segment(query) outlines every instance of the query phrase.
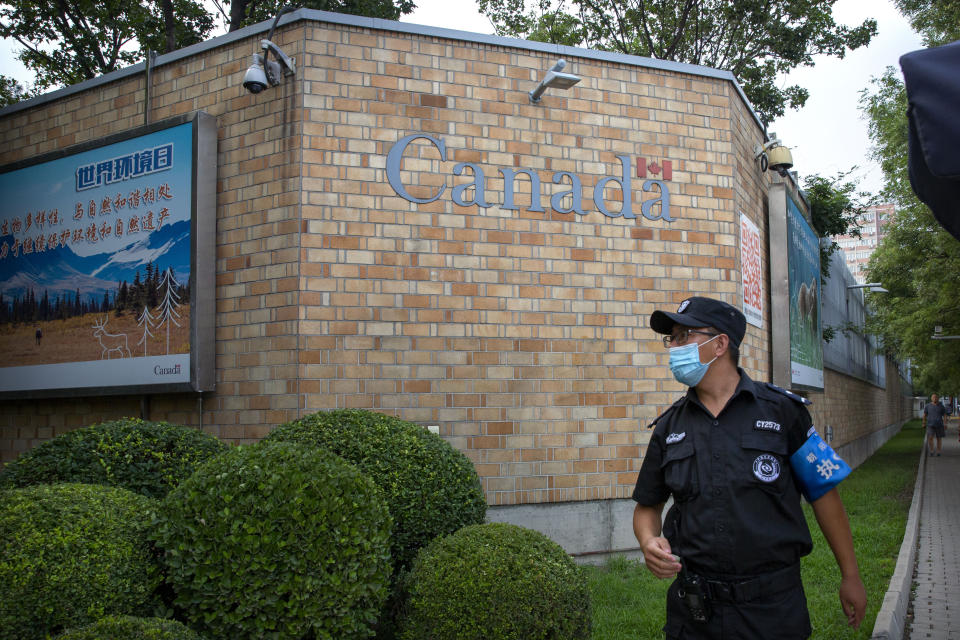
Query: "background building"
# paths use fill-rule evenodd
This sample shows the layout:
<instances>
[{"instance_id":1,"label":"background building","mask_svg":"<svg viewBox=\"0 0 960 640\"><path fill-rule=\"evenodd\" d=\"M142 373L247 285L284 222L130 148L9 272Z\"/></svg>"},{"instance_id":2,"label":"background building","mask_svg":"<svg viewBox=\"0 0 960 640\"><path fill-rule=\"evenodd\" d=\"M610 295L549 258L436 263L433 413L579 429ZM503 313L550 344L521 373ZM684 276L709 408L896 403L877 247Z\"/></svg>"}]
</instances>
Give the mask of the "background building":
<instances>
[{"instance_id":1,"label":"background building","mask_svg":"<svg viewBox=\"0 0 960 640\"><path fill-rule=\"evenodd\" d=\"M885 234L885 227L892 219L895 212L894 204L883 204L868 207L862 214L858 215L856 221L859 226L861 235L859 238L852 235L845 235L835 236L834 239L844 252L845 262L859 285L865 283L865 270L870 257Z\"/></svg>"}]
</instances>

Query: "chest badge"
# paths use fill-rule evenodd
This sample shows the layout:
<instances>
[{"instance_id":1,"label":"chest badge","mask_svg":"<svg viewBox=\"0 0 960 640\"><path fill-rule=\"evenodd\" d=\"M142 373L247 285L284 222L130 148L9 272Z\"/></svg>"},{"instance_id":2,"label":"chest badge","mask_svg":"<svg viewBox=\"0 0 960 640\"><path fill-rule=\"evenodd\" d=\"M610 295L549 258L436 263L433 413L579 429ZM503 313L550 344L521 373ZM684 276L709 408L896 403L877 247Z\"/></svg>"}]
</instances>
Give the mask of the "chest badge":
<instances>
[{"instance_id":1,"label":"chest badge","mask_svg":"<svg viewBox=\"0 0 960 640\"><path fill-rule=\"evenodd\" d=\"M769 454L761 454L754 460L753 467L753 472L756 477L763 482L768 483L775 481L779 477L781 470L780 462L777 458Z\"/></svg>"},{"instance_id":2,"label":"chest badge","mask_svg":"<svg viewBox=\"0 0 960 640\"><path fill-rule=\"evenodd\" d=\"M677 443L681 441L685 438L686 434L684 431L680 433L673 433L669 434L666 438L666 444L669 445Z\"/></svg>"},{"instance_id":3,"label":"chest badge","mask_svg":"<svg viewBox=\"0 0 960 640\"><path fill-rule=\"evenodd\" d=\"M759 430L781 432L781 425L776 422L765 420L757 420L754 426L754 429Z\"/></svg>"}]
</instances>

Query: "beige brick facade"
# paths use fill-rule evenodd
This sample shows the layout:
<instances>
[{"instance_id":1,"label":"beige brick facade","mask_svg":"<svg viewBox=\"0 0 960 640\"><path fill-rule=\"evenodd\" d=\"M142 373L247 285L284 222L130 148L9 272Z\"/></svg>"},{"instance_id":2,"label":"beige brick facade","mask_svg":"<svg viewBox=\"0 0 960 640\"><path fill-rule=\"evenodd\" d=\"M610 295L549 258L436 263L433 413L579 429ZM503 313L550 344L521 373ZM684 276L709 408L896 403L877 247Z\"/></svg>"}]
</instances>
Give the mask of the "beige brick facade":
<instances>
[{"instance_id":1,"label":"beige brick facade","mask_svg":"<svg viewBox=\"0 0 960 640\"><path fill-rule=\"evenodd\" d=\"M548 90L540 104L530 104L527 94L559 56L531 43L486 37L470 41L394 23L299 11L273 38L297 63L297 76L254 96L243 90L241 79L261 34L223 36L191 53L161 57L155 72L150 115L153 121L201 109L217 118L219 147L216 218L216 391L199 397L186 395L1 402L0 454L5 461L57 433L104 419L138 414L201 427L234 444L256 441L282 422L316 410L345 407L368 408L440 428L440 434L474 461L492 506L629 497L649 434L644 427L682 392L666 367L666 352L648 325L650 312L693 295L710 295L740 306L739 214L750 216L766 239L766 190L771 175L760 173L751 151L764 134L732 80L691 67L670 68L637 58L564 49L570 70L583 80L568 92ZM145 77L131 74L0 116L0 163L7 164L142 125ZM633 173L633 218L604 216L593 204L593 188L600 179L621 176L618 156L670 166L670 221L644 218L640 208L659 194ZM402 182L413 197L434 201L416 204L398 195L386 177L386 156L400 138L420 133L445 142L447 161L423 138L411 143L402 163ZM769 308L761 330L749 326L741 363L756 379L770 380ZM556 212L550 196L570 190L570 181L553 184L555 172L568 172L582 181L584 214ZM833 419L840 443L871 429L851 411L851 419ZM477 181L477 166L485 177L485 190L463 189L459 198L491 204L462 206L453 201L455 187ZM604 200L615 214L623 205L623 191L610 182ZM540 195L532 194L529 175L506 180L505 172L532 169L540 180ZM889 405L866 401L883 425L896 421ZM516 210L502 206L512 183ZM766 249L762 267L769 280Z\"/></svg>"}]
</instances>

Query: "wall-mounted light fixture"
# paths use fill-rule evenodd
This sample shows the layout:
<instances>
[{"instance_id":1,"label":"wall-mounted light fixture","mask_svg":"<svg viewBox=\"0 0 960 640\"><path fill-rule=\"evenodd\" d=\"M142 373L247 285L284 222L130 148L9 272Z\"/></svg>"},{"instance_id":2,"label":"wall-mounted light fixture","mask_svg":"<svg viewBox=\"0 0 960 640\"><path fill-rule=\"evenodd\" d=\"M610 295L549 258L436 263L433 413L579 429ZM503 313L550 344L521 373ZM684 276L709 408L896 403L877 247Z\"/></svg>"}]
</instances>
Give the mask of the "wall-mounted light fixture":
<instances>
[{"instance_id":1,"label":"wall-mounted light fixture","mask_svg":"<svg viewBox=\"0 0 960 640\"><path fill-rule=\"evenodd\" d=\"M295 5L286 5L277 14L266 39L261 40L262 55L258 53L253 54L252 63L245 74L243 82L244 88L255 95L270 86L278 86L283 75L295 75L295 61L283 53L278 46L271 41L274 31L281 16L296 9ZM276 62L268 60L269 52L273 52Z\"/></svg>"},{"instance_id":2,"label":"wall-mounted light fixture","mask_svg":"<svg viewBox=\"0 0 960 640\"><path fill-rule=\"evenodd\" d=\"M547 73L542 81L538 84L536 88L529 93L531 103L538 103L547 88L567 89L581 81L581 78L573 74L562 72L566 65L566 60L560 59Z\"/></svg>"},{"instance_id":3,"label":"wall-mounted light fixture","mask_svg":"<svg viewBox=\"0 0 960 640\"><path fill-rule=\"evenodd\" d=\"M875 283L871 283L852 285L847 286L847 289L867 289L871 292L888 293L889 291L882 287L881 283L877 282Z\"/></svg>"},{"instance_id":4,"label":"wall-mounted light fixture","mask_svg":"<svg viewBox=\"0 0 960 640\"><path fill-rule=\"evenodd\" d=\"M787 171L793 167L793 162L792 155L789 149L783 145L781 140L777 138L775 133L771 133L768 141L762 145L755 145L755 159L759 160L761 171L766 171L768 168L774 170L782 176L786 176Z\"/></svg>"},{"instance_id":5,"label":"wall-mounted light fixture","mask_svg":"<svg viewBox=\"0 0 960 640\"><path fill-rule=\"evenodd\" d=\"M931 339L936 340L955 340L960 339L960 335L949 335L947 336L943 335L943 328L940 324L934 327L934 335L931 336Z\"/></svg>"}]
</instances>

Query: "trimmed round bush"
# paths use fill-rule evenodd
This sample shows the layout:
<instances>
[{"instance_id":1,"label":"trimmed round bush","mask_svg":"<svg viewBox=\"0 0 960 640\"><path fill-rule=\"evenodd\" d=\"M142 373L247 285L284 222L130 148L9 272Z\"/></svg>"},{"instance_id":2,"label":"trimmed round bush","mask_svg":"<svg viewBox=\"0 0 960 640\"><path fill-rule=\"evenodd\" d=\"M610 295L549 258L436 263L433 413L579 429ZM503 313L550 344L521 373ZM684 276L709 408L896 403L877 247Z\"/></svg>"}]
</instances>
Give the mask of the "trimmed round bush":
<instances>
[{"instance_id":1,"label":"trimmed round bush","mask_svg":"<svg viewBox=\"0 0 960 640\"><path fill-rule=\"evenodd\" d=\"M477 473L471 461L441 438L420 426L395 417L364 410L336 410L315 413L277 427L267 436L266 441L292 441L332 451L355 465L382 489L393 520L391 550L396 576L409 566L419 549L438 536L449 534L467 525L484 523L486 513L486 502Z\"/></svg>"},{"instance_id":2,"label":"trimmed round bush","mask_svg":"<svg viewBox=\"0 0 960 640\"><path fill-rule=\"evenodd\" d=\"M42 639L68 628L88 623L108 614L144 613L152 604L159 573L146 535L157 506L156 501L120 488L80 484L52 484L0 492L0 639Z\"/></svg>"},{"instance_id":3,"label":"trimmed round bush","mask_svg":"<svg viewBox=\"0 0 960 640\"><path fill-rule=\"evenodd\" d=\"M163 551L166 579L175 593L174 606L183 613L179 617L200 632L218 638L332 638L347 640L369 636L385 597L390 577L390 517L380 492L371 480L333 453L287 443L264 443L238 447L206 463L165 498L152 536Z\"/></svg>"},{"instance_id":4,"label":"trimmed round bush","mask_svg":"<svg viewBox=\"0 0 960 640\"><path fill-rule=\"evenodd\" d=\"M149 497L160 498L192 473L200 463L230 448L215 437L192 428L161 422L151 422L133 418L123 418L70 431L40 444L6 466L0 473L0 487L18 487L63 482L98 484L122 487Z\"/></svg>"},{"instance_id":5,"label":"trimmed round bush","mask_svg":"<svg viewBox=\"0 0 960 640\"><path fill-rule=\"evenodd\" d=\"M467 527L449 536L436 540L419 554L409 576L406 617L402 620L400 637L404 640L581 640L591 637L591 612L588 585L584 575L562 548L543 534L503 522Z\"/></svg>"},{"instance_id":6,"label":"trimmed round bush","mask_svg":"<svg viewBox=\"0 0 960 640\"><path fill-rule=\"evenodd\" d=\"M55 640L204 640L201 636L178 621L159 618L145 618L129 616L107 616L94 623L80 628L72 629L58 636Z\"/></svg>"}]
</instances>

